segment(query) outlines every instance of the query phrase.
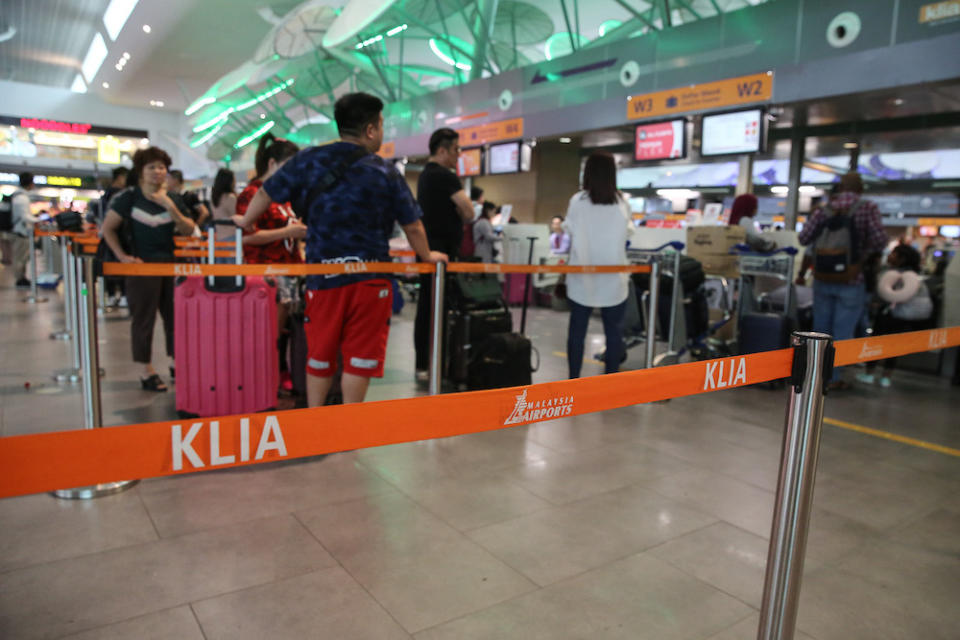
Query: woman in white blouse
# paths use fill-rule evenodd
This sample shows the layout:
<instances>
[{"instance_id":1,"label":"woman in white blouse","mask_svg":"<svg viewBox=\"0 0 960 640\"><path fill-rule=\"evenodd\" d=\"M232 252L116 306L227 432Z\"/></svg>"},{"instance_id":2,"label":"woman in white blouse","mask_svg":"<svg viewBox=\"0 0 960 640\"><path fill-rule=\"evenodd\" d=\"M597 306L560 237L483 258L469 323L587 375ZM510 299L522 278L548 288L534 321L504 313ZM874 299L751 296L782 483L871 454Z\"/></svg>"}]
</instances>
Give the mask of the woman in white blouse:
<instances>
[{"instance_id":1,"label":"woman in white blouse","mask_svg":"<svg viewBox=\"0 0 960 640\"><path fill-rule=\"evenodd\" d=\"M616 165L613 156L606 152L594 152L587 160L583 176L583 189L571 198L563 228L570 237L570 265L627 265L626 242L633 231L629 207L616 186ZM584 345L590 314L594 308L600 308L606 338L605 373L617 373L624 350L623 325L628 295L629 278L627 273L606 274L567 274L567 297L571 308L567 347L570 379L579 377L583 359Z\"/></svg>"}]
</instances>

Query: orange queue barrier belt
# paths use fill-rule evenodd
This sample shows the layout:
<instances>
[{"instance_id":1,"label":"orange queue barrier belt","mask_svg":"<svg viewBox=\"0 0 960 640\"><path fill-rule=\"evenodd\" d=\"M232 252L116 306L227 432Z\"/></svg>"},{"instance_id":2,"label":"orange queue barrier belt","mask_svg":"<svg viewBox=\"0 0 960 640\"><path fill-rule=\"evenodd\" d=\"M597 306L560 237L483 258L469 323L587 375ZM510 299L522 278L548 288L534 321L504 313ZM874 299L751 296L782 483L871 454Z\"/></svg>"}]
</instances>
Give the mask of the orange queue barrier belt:
<instances>
[{"instance_id":1,"label":"orange queue barrier belt","mask_svg":"<svg viewBox=\"0 0 960 640\"><path fill-rule=\"evenodd\" d=\"M314 456L335 452L476 433L760 383L790 376L794 349L782 350L520 387L275 412L170 421L0 438L0 498L124 480L167 476ZM836 342L838 366L960 345L960 327Z\"/></svg>"},{"instance_id":2,"label":"orange queue barrier belt","mask_svg":"<svg viewBox=\"0 0 960 640\"><path fill-rule=\"evenodd\" d=\"M103 275L120 276L231 276L237 275L254 276L292 276L367 273L396 273L400 274L433 273L436 268L430 263L359 262L324 264L269 264L215 265L160 263L127 264L117 263L103 263ZM647 273L652 269L647 265L534 265L483 263L450 263L447 267L448 272L477 273Z\"/></svg>"}]
</instances>

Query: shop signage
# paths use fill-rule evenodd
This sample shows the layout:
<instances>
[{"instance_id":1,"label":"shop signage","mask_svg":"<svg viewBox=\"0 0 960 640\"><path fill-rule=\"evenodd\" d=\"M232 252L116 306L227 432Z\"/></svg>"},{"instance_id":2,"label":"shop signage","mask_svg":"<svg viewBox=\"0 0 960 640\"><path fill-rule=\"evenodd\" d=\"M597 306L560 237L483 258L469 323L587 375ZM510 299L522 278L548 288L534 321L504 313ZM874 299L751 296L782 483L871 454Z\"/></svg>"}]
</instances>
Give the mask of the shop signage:
<instances>
[{"instance_id":1,"label":"shop signage","mask_svg":"<svg viewBox=\"0 0 960 640\"><path fill-rule=\"evenodd\" d=\"M47 184L54 186L79 187L82 185L82 179L79 177L53 176L47 176Z\"/></svg>"},{"instance_id":2,"label":"shop signage","mask_svg":"<svg viewBox=\"0 0 960 640\"><path fill-rule=\"evenodd\" d=\"M111 136L97 139L98 153L98 161L107 164L120 164L120 156L119 141Z\"/></svg>"},{"instance_id":3,"label":"shop signage","mask_svg":"<svg viewBox=\"0 0 960 640\"><path fill-rule=\"evenodd\" d=\"M90 132L92 125L84 123L69 123L46 119L28 118L21 118L19 127L28 129L32 128L47 131L78 134L84 135Z\"/></svg>"},{"instance_id":4,"label":"shop signage","mask_svg":"<svg viewBox=\"0 0 960 640\"><path fill-rule=\"evenodd\" d=\"M960 218L919 218L915 220L917 226L929 226L960 225Z\"/></svg>"},{"instance_id":5,"label":"shop signage","mask_svg":"<svg viewBox=\"0 0 960 640\"><path fill-rule=\"evenodd\" d=\"M627 104L627 120L635 120L723 108L772 100L773 72L766 72L712 82L692 85L630 97Z\"/></svg>"},{"instance_id":6,"label":"shop signage","mask_svg":"<svg viewBox=\"0 0 960 640\"><path fill-rule=\"evenodd\" d=\"M459 129L460 145L466 147L501 141L518 139L523 137L524 122L522 117L513 119L490 123Z\"/></svg>"},{"instance_id":7,"label":"shop signage","mask_svg":"<svg viewBox=\"0 0 960 640\"><path fill-rule=\"evenodd\" d=\"M921 24L938 22L953 18L960 18L960 0L949 0L947 1L937 2L925 5L920 8L919 15L919 21Z\"/></svg>"},{"instance_id":8,"label":"shop signage","mask_svg":"<svg viewBox=\"0 0 960 640\"><path fill-rule=\"evenodd\" d=\"M138 139L149 138L149 131L138 129L131 129L97 125L86 123L74 123L42 118L0 115L0 125L19 127L24 129L81 135L102 136L110 135Z\"/></svg>"}]
</instances>

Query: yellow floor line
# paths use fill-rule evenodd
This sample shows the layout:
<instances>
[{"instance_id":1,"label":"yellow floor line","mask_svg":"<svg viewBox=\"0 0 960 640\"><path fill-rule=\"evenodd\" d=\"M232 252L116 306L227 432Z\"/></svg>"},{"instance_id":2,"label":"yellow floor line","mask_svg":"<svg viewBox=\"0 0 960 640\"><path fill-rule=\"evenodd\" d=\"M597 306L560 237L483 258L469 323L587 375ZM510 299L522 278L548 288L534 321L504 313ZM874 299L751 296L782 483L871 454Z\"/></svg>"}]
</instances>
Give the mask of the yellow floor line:
<instances>
[{"instance_id":1,"label":"yellow floor line","mask_svg":"<svg viewBox=\"0 0 960 640\"><path fill-rule=\"evenodd\" d=\"M830 418L824 418L824 422L831 425L872 436L913 446L948 455L956 457L960 457L960 450L913 438L871 428Z\"/></svg>"}]
</instances>

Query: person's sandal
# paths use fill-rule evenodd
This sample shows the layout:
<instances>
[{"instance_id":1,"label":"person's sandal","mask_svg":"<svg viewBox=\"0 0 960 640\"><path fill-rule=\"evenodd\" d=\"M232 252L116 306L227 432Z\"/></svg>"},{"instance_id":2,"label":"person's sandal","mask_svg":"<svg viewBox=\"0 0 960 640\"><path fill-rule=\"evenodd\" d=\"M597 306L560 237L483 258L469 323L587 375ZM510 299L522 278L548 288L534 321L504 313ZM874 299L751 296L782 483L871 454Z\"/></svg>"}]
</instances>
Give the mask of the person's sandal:
<instances>
[{"instance_id":1,"label":"person's sandal","mask_svg":"<svg viewBox=\"0 0 960 640\"><path fill-rule=\"evenodd\" d=\"M158 374L154 374L146 378L141 378L141 383L143 390L155 392L167 392L167 387Z\"/></svg>"}]
</instances>

